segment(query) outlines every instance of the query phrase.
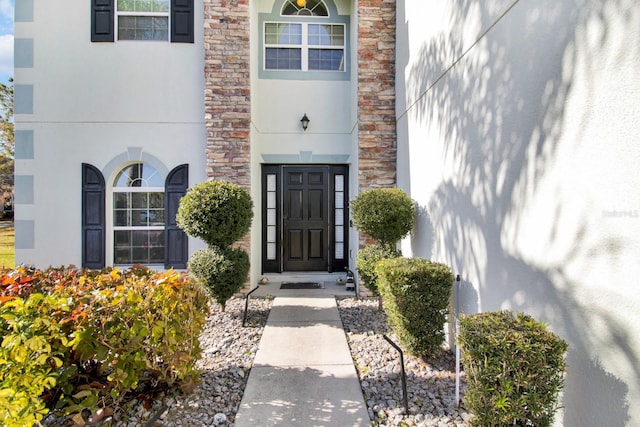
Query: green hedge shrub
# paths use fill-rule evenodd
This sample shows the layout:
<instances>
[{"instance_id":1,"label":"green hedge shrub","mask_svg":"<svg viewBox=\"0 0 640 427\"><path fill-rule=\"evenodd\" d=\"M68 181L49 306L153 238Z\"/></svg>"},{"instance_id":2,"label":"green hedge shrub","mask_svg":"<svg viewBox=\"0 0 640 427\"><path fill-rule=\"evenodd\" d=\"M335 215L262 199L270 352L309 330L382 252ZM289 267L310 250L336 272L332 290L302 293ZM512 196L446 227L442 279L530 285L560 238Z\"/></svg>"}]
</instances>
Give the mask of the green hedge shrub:
<instances>
[{"instance_id":1,"label":"green hedge shrub","mask_svg":"<svg viewBox=\"0 0 640 427\"><path fill-rule=\"evenodd\" d=\"M390 327L406 349L416 356L424 356L434 352L440 348L444 340L444 327L448 310L450 294L453 283L453 275L449 267L443 264L431 262L421 258L397 258L393 259L385 259L379 262L376 269L379 278L378 285Z\"/></svg>"},{"instance_id":2,"label":"green hedge shrub","mask_svg":"<svg viewBox=\"0 0 640 427\"><path fill-rule=\"evenodd\" d=\"M201 354L199 338L206 320L208 298L204 289L187 275L171 271L159 273L138 266L124 272L116 268L102 271L80 271L62 268L43 271L19 267L12 271L2 271L0 277L0 425L15 426L36 425L52 408L71 415L76 424L83 424L103 406L115 410L124 397L135 392L142 383L149 387L173 385L190 391L199 377L196 363Z\"/></svg>"},{"instance_id":3,"label":"green hedge shrub","mask_svg":"<svg viewBox=\"0 0 640 427\"><path fill-rule=\"evenodd\" d=\"M221 310L224 311L226 301L239 291L247 279L250 266L248 253L240 249L210 247L195 252L189 262L189 268L195 277L201 280L211 295L221 306Z\"/></svg>"},{"instance_id":4,"label":"green hedge shrub","mask_svg":"<svg viewBox=\"0 0 640 427\"><path fill-rule=\"evenodd\" d=\"M547 330L545 325L522 313L515 314L509 311L501 311L461 316L459 340L463 355L462 360L467 377L468 388L465 395L465 405L475 415L471 423L475 426L517 425L522 426L551 426L558 404L558 395L564 384L566 342Z\"/></svg>"},{"instance_id":5,"label":"green hedge shrub","mask_svg":"<svg viewBox=\"0 0 640 427\"><path fill-rule=\"evenodd\" d=\"M189 236L200 238L210 246L226 247L230 246L245 235L250 228L253 216L253 204L250 196L247 191L235 184L223 181L206 181L198 184L188 190L185 196L181 199L176 218L178 226L184 230Z\"/></svg>"},{"instance_id":6,"label":"green hedge shrub","mask_svg":"<svg viewBox=\"0 0 640 427\"><path fill-rule=\"evenodd\" d=\"M357 195L354 200L350 203L351 215L354 225L358 231L365 233L375 240L384 245L392 247L412 230L415 220L415 205L412 199L405 194L400 188L377 188L364 191Z\"/></svg>"},{"instance_id":7,"label":"green hedge shrub","mask_svg":"<svg viewBox=\"0 0 640 427\"><path fill-rule=\"evenodd\" d=\"M375 269L379 261L383 259L401 257L401 251L385 246L379 244L375 244L360 249L356 258L356 268L359 274L359 278L365 283L367 287L373 294L377 296L379 295L378 283L378 276Z\"/></svg>"}]
</instances>

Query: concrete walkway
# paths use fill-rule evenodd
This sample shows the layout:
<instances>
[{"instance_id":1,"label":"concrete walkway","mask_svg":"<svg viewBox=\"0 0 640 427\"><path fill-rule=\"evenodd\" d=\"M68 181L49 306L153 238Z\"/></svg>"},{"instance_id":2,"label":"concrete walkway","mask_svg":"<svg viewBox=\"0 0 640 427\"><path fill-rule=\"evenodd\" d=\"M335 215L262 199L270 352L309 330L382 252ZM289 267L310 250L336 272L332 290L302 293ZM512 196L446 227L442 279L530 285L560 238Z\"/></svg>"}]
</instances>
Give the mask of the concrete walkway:
<instances>
[{"instance_id":1,"label":"concrete walkway","mask_svg":"<svg viewBox=\"0 0 640 427\"><path fill-rule=\"evenodd\" d=\"M274 426L369 426L370 422L358 379L346 339L334 296L298 292L291 296L276 296L264 330L235 423L235 427Z\"/></svg>"}]
</instances>

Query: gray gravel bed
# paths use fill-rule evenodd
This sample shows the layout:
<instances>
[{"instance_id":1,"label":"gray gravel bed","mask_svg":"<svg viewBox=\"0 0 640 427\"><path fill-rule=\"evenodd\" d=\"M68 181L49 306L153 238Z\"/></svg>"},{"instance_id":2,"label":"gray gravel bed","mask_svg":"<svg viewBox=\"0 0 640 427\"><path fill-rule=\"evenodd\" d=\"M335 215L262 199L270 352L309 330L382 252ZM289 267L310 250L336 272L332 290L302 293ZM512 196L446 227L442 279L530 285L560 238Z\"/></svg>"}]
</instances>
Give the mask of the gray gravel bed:
<instances>
[{"instance_id":1,"label":"gray gravel bed","mask_svg":"<svg viewBox=\"0 0 640 427\"><path fill-rule=\"evenodd\" d=\"M450 352L443 352L425 361L405 354L409 408L409 413L405 413L402 396L399 354L381 336L386 334L395 341L387 326L385 314L377 310L377 299L338 298L338 307L373 425L382 427L389 426L466 426L471 417L465 409L454 404L455 378L454 359ZM125 413L106 420L103 424L117 427L222 426L233 426L248 377L272 303L271 299L251 298L246 327L242 327L245 299L233 298L226 303L226 312L220 312L218 305L212 304L206 327L201 335L202 357L197 366L202 370L201 381L190 395L172 390L144 401L134 401L125 406ZM71 425L63 419L49 418L45 424L49 427Z\"/></svg>"},{"instance_id":2,"label":"gray gravel bed","mask_svg":"<svg viewBox=\"0 0 640 427\"><path fill-rule=\"evenodd\" d=\"M455 401L455 357L451 352L443 350L439 353L425 360L404 354L409 412L405 413L402 390L400 359L398 352L382 337L384 333L394 342L399 343L387 326L386 315L378 310L378 299L338 298L338 306L351 351L368 408L369 415L375 426L451 426L460 427L469 425L471 416L461 403L459 407ZM461 380L461 396L466 387L463 374Z\"/></svg>"}]
</instances>

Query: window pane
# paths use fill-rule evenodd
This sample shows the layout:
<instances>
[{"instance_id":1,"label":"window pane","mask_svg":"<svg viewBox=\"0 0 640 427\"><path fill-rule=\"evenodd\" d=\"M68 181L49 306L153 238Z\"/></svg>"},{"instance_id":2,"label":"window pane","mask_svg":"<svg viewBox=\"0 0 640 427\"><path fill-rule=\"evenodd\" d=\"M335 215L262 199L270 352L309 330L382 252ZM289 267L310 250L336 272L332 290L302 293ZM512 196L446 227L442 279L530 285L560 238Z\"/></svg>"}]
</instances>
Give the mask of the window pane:
<instances>
[{"instance_id":1,"label":"window pane","mask_svg":"<svg viewBox=\"0 0 640 427\"><path fill-rule=\"evenodd\" d=\"M268 243L267 246L267 259L270 260L275 260L276 258L276 244L274 243Z\"/></svg>"},{"instance_id":2,"label":"window pane","mask_svg":"<svg viewBox=\"0 0 640 427\"><path fill-rule=\"evenodd\" d=\"M149 193L148 194L148 207L153 208L164 208L164 193L156 192L151 192Z\"/></svg>"},{"instance_id":3,"label":"window pane","mask_svg":"<svg viewBox=\"0 0 640 427\"><path fill-rule=\"evenodd\" d=\"M114 193L114 207L117 209L125 209L129 207L129 203L128 198L129 193Z\"/></svg>"},{"instance_id":4,"label":"window pane","mask_svg":"<svg viewBox=\"0 0 640 427\"><path fill-rule=\"evenodd\" d=\"M114 226L128 226L130 225L128 221L128 211L126 210L117 210L113 213L115 214L114 219Z\"/></svg>"},{"instance_id":5,"label":"window pane","mask_svg":"<svg viewBox=\"0 0 640 427\"><path fill-rule=\"evenodd\" d=\"M168 40L168 17L136 16L124 16L120 15L118 18L118 40L160 40L164 41Z\"/></svg>"},{"instance_id":6,"label":"window pane","mask_svg":"<svg viewBox=\"0 0 640 427\"><path fill-rule=\"evenodd\" d=\"M272 44L297 45L302 44L302 24L275 23L265 23L265 44Z\"/></svg>"},{"instance_id":7,"label":"window pane","mask_svg":"<svg viewBox=\"0 0 640 427\"><path fill-rule=\"evenodd\" d=\"M152 226L163 226L164 224L164 210L162 209L158 209L154 210L149 210L148 213L148 217L149 225Z\"/></svg>"},{"instance_id":8,"label":"window pane","mask_svg":"<svg viewBox=\"0 0 640 427\"><path fill-rule=\"evenodd\" d=\"M117 5L118 11L145 12L169 12L169 0L118 0Z\"/></svg>"},{"instance_id":9,"label":"window pane","mask_svg":"<svg viewBox=\"0 0 640 427\"><path fill-rule=\"evenodd\" d=\"M135 164L123 168L114 181L114 187L164 187L164 183L162 178L154 168L148 165L140 163Z\"/></svg>"},{"instance_id":10,"label":"window pane","mask_svg":"<svg viewBox=\"0 0 640 427\"><path fill-rule=\"evenodd\" d=\"M341 49L309 49L309 58L308 62L310 70L319 70L342 71L344 70L344 64L343 57L345 52Z\"/></svg>"},{"instance_id":11,"label":"window pane","mask_svg":"<svg viewBox=\"0 0 640 427\"><path fill-rule=\"evenodd\" d=\"M149 246L154 247L160 247L164 248L164 237L165 235L163 230L153 230L148 232L149 234Z\"/></svg>"},{"instance_id":12,"label":"window pane","mask_svg":"<svg viewBox=\"0 0 640 427\"><path fill-rule=\"evenodd\" d=\"M266 69L296 70L301 70L301 49L283 48L266 48Z\"/></svg>"},{"instance_id":13,"label":"window pane","mask_svg":"<svg viewBox=\"0 0 640 427\"><path fill-rule=\"evenodd\" d=\"M308 41L310 45L321 46L344 46L344 26L340 25L333 25L309 24L308 29Z\"/></svg>"},{"instance_id":14,"label":"window pane","mask_svg":"<svg viewBox=\"0 0 640 427\"><path fill-rule=\"evenodd\" d=\"M328 16L328 11L326 6L322 0L306 0L301 3L295 0L287 0L283 6L281 14L285 16L297 15L308 16Z\"/></svg>"},{"instance_id":15,"label":"window pane","mask_svg":"<svg viewBox=\"0 0 640 427\"><path fill-rule=\"evenodd\" d=\"M114 237L116 245L116 247L127 246L131 245L130 244L130 231L115 231L114 233Z\"/></svg>"},{"instance_id":16,"label":"window pane","mask_svg":"<svg viewBox=\"0 0 640 427\"><path fill-rule=\"evenodd\" d=\"M132 193L131 196L131 207L134 208L145 208L147 207L148 199L148 193Z\"/></svg>"}]
</instances>

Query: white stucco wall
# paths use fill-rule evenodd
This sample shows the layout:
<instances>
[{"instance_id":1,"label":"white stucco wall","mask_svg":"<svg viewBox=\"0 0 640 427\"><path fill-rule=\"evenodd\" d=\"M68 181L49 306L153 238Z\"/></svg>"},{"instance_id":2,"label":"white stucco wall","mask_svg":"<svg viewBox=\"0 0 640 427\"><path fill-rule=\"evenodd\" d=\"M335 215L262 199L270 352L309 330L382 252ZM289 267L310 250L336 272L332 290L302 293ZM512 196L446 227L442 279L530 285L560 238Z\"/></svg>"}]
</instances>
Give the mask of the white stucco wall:
<instances>
[{"instance_id":1,"label":"white stucco wall","mask_svg":"<svg viewBox=\"0 0 640 427\"><path fill-rule=\"evenodd\" d=\"M461 305L466 313L510 309L526 312L543 321L569 343L566 389L556 424L569 426L640 425L640 289L635 282L640 273L640 168L640 100L640 8L635 0L575 0L571 1L535 0L526 2L462 0L437 3L411 0L398 3L398 83L399 183L421 206L415 235L403 243L403 253L448 263L462 278Z\"/></svg>"},{"instance_id":2,"label":"white stucco wall","mask_svg":"<svg viewBox=\"0 0 640 427\"><path fill-rule=\"evenodd\" d=\"M135 161L141 158L154 158L168 171L181 164L188 163L190 168L189 185L205 179L205 141L203 96L204 74L202 1L196 0L195 44L137 41L93 44L90 40L90 5L84 0L68 0L63 7L47 0L34 0L33 22L16 22L15 37L33 39L33 68L16 69L16 84L33 85L33 114L16 114L16 130L34 130L34 159L16 160L16 175L33 175L33 204L16 204L16 219L34 223L35 240L33 249L16 249L16 263L26 263L38 266L81 264L81 163L90 163L105 173L114 159L133 153L125 161ZM198 242L189 242L192 253L198 246ZM112 264L108 249L107 264ZM107 231L107 249L111 243ZM112 176L105 176L108 185Z\"/></svg>"}]
</instances>

